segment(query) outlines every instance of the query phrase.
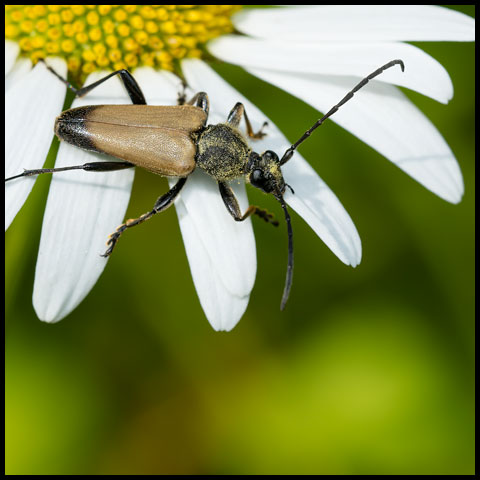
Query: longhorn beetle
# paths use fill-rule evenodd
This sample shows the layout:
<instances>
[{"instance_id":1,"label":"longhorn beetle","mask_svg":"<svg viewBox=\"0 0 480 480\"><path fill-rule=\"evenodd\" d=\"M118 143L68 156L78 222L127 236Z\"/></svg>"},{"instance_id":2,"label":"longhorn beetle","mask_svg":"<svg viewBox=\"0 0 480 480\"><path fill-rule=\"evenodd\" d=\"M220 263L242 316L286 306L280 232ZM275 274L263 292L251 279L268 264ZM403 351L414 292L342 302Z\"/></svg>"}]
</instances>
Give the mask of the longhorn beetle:
<instances>
[{"instance_id":1,"label":"longhorn beetle","mask_svg":"<svg viewBox=\"0 0 480 480\"><path fill-rule=\"evenodd\" d=\"M230 112L225 123L208 126L209 101L206 92L199 92L186 104L184 95L179 96L179 106L148 106L139 85L127 70L118 70L90 85L77 89L48 66L49 70L63 82L78 96L83 96L113 76L119 75L134 105L99 105L79 107L67 110L56 119L54 130L59 139L86 150L107 154L123 161L95 162L60 168L29 170L5 180L10 181L20 177L78 169L96 172L112 171L138 166L162 176L179 178L176 184L166 193L157 199L152 210L135 219L128 220L112 233L107 242L108 248L103 256L108 257L112 252L119 238L126 229L137 225L171 206L194 169L201 168L218 182L219 190L227 210L236 221L242 221L254 214L273 224L279 225L266 210L251 204L243 214L233 191L227 182L242 176L253 186L275 197L283 209L288 231L288 261L286 278L280 309L284 309L291 288L293 271L293 234L290 217L283 195L287 186L293 191L285 181L280 167L290 160L298 146L317 128L371 80L387 69L398 64L404 72L403 60L391 60L359 82L341 101L334 106L284 152L281 158L270 149L259 155L250 148L245 137L238 128L243 116L245 120L247 136L252 139L260 139L265 135L262 130L266 123L255 133L242 103L237 103Z\"/></svg>"}]
</instances>

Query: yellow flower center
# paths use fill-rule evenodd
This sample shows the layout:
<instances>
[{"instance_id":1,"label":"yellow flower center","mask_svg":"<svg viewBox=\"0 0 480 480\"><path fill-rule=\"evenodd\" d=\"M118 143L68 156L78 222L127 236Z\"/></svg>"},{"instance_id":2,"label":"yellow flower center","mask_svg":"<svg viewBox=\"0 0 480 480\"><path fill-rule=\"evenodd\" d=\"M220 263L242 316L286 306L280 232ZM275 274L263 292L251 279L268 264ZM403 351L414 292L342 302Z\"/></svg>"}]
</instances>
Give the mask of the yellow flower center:
<instances>
[{"instance_id":1,"label":"yellow flower center","mask_svg":"<svg viewBox=\"0 0 480 480\"><path fill-rule=\"evenodd\" d=\"M237 5L6 5L5 10L5 38L15 41L19 44L22 55L30 58L35 63L38 59L50 56L60 56L66 59L70 74L81 81L90 73L99 69L130 69L141 66L147 66L176 71L180 59L187 57L200 57L205 53L204 44L212 38L231 32L233 27L229 17L242 7Z\"/></svg>"}]
</instances>

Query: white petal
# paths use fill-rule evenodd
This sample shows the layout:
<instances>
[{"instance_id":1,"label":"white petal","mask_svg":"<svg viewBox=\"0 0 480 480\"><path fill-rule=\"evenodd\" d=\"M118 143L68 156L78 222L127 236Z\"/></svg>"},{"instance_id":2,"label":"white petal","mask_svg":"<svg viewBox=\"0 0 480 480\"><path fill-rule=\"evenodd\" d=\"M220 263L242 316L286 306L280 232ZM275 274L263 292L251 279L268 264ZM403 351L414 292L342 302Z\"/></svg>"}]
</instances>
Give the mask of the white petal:
<instances>
[{"instance_id":1,"label":"white petal","mask_svg":"<svg viewBox=\"0 0 480 480\"><path fill-rule=\"evenodd\" d=\"M64 100L66 87L47 70L44 64L40 63L26 75L18 75L16 83L9 88L5 98L5 178L11 177L20 173L25 169L37 169L43 166L52 141L54 120L61 110ZM25 201L33 186L35 179L25 177L9 181L5 186L5 230L9 225ZM64 61L59 59L49 59L52 66L62 75L66 74L66 65Z\"/></svg>"},{"instance_id":2,"label":"white petal","mask_svg":"<svg viewBox=\"0 0 480 480\"><path fill-rule=\"evenodd\" d=\"M247 308L250 292L253 287L256 271L255 244L250 219L244 222L235 222L228 213L218 191L215 181L200 171L195 171L189 178L176 204L176 208L193 280L203 309L210 323L215 330L231 330L238 322ZM235 188L235 193L243 210L248 206L244 188Z\"/></svg>"},{"instance_id":3,"label":"white petal","mask_svg":"<svg viewBox=\"0 0 480 480\"><path fill-rule=\"evenodd\" d=\"M33 299L34 307L40 319L49 322L55 322L65 317L82 301L96 282L106 264L106 259L100 256L107 248L105 244L108 237L123 220L130 196L134 173L133 169L98 173L79 170L58 173L53 175L43 222L41 239L36 269ZM125 90L118 79L112 78L84 97L74 100L72 107L93 104L130 103ZM56 167L75 165L110 158L81 150L62 142L57 156ZM95 73L88 77L86 85L106 75L104 73ZM53 118L48 121L52 129Z\"/></svg>"},{"instance_id":4,"label":"white petal","mask_svg":"<svg viewBox=\"0 0 480 480\"><path fill-rule=\"evenodd\" d=\"M11 69L12 69L16 59L17 59L19 52L19 47L17 43L9 40L5 40L5 78Z\"/></svg>"},{"instance_id":5,"label":"white petal","mask_svg":"<svg viewBox=\"0 0 480 480\"><path fill-rule=\"evenodd\" d=\"M243 297L249 295L254 283L256 270L255 245L254 237L250 219L240 222L235 222L227 210L220 195L216 181L200 171L196 171L189 178L181 196L181 200L192 220L205 248L215 263L214 267L227 290L236 296ZM244 186L240 187L233 182L232 184L243 212L249 207Z\"/></svg>"},{"instance_id":6,"label":"white petal","mask_svg":"<svg viewBox=\"0 0 480 480\"><path fill-rule=\"evenodd\" d=\"M330 5L298 8L256 9L243 10L233 17L233 22L237 30L255 37L270 38L279 38L290 41L303 42L319 41L334 42L407 41L475 41L475 22L473 18L458 12L437 6L417 5Z\"/></svg>"},{"instance_id":7,"label":"white petal","mask_svg":"<svg viewBox=\"0 0 480 480\"><path fill-rule=\"evenodd\" d=\"M147 67L143 67L135 70L134 77L141 86L148 105L176 105L178 96L181 91L181 83L178 77L172 73L167 71L160 71L158 72L151 68Z\"/></svg>"},{"instance_id":8,"label":"white petal","mask_svg":"<svg viewBox=\"0 0 480 480\"><path fill-rule=\"evenodd\" d=\"M287 183L292 184L296 195L286 194L285 198L291 205L311 226L314 230L333 252L345 263L355 266L360 262L361 248L359 236L351 219L337 198L328 187L308 165L301 156L296 154L299 166L298 170L294 168L295 162L285 165L284 176ZM223 108L226 113L238 100L244 104L255 129L262 125L266 119L269 123L266 131L267 135L263 140L257 141L252 145L256 151L275 150L280 156L290 144L279 130L259 109L233 88L228 86L221 90L216 88L215 81L217 74L202 62L195 60L188 60L182 65L189 84L199 88L196 83L202 78L204 82L201 87L210 93L210 100L212 104L216 104L218 109Z\"/></svg>"},{"instance_id":9,"label":"white petal","mask_svg":"<svg viewBox=\"0 0 480 480\"><path fill-rule=\"evenodd\" d=\"M280 39L266 40L230 35L221 37L209 43L209 51L220 59L249 68L254 68L303 74L308 73L334 75L349 75L363 78L391 60L402 59L405 65L404 73L397 65L376 77L376 81L391 83L406 87L445 103L453 97L453 86L447 71L440 63L417 47L403 43L337 43L297 44L284 42Z\"/></svg>"},{"instance_id":10,"label":"white petal","mask_svg":"<svg viewBox=\"0 0 480 480\"><path fill-rule=\"evenodd\" d=\"M339 109L331 119L371 146L427 188L442 198L453 203L459 203L463 194L463 178L457 162L448 145L438 131L419 109L400 91L396 87L378 82L372 82L355 95L353 99ZM323 112L327 111L345 95L358 81L354 78L305 74L301 76L250 68L251 73L287 91Z\"/></svg>"},{"instance_id":11,"label":"white petal","mask_svg":"<svg viewBox=\"0 0 480 480\"><path fill-rule=\"evenodd\" d=\"M22 81L23 77L29 75L32 69L32 63L30 59L20 58L14 64L5 78L5 94L7 95L10 90L10 88L15 87L18 82Z\"/></svg>"}]
</instances>

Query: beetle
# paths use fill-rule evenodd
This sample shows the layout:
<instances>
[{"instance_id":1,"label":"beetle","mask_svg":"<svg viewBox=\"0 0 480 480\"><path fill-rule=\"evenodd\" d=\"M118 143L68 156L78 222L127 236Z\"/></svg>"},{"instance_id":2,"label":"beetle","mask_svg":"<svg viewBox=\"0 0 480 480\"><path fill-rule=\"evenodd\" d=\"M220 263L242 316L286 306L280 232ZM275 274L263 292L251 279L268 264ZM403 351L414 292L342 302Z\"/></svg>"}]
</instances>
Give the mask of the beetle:
<instances>
[{"instance_id":1,"label":"beetle","mask_svg":"<svg viewBox=\"0 0 480 480\"><path fill-rule=\"evenodd\" d=\"M281 166L291 159L296 149L326 120L371 80L387 69L399 65L404 72L403 60L396 59L387 63L360 81L345 97L318 120L280 157L270 149L260 154L250 147L246 138L255 139L263 138L265 124L255 133L242 103L238 102L230 112L225 123L208 124L209 102L206 92L198 92L188 103L183 92L177 106L151 106L146 104L145 98L137 82L127 70L118 70L87 86L77 89L47 65L48 69L71 89L76 96L83 96L113 76L119 75L133 104L129 105L99 105L74 108L64 111L55 121L54 131L58 138L82 149L110 155L122 161L91 162L81 165L60 168L29 170L5 180L9 181L21 177L78 169L97 172L113 171L137 166L165 177L178 177L177 181L171 189L157 199L152 210L135 219L128 220L112 233L107 242L108 248L103 256L108 257L112 252L119 238L126 229L137 225L171 206L195 168L200 168L216 180L225 206L235 221L243 221L253 214L274 225L278 225L272 214L252 204L243 214L229 182L242 176L253 186L268 194L272 194L282 207L287 225L288 241L288 258L286 279L280 307L282 311L288 299L292 283L294 261L293 256L293 233L290 215L283 196L287 187L294 193L282 176ZM246 136L238 128L243 116L246 126Z\"/></svg>"}]
</instances>

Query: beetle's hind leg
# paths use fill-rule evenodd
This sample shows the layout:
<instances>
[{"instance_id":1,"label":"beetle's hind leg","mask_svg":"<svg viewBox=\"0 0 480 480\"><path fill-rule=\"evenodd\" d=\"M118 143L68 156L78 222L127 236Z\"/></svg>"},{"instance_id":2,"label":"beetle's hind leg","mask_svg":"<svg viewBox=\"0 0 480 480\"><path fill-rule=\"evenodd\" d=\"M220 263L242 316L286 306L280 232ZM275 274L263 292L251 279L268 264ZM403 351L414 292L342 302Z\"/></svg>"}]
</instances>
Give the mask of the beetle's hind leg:
<instances>
[{"instance_id":1,"label":"beetle's hind leg","mask_svg":"<svg viewBox=\"0 0 480 480\"><path fill-rule=\"evenodd\" d=\"M254 214L258 216L268 223L270 223L275 226L279 225L273 214L269 213L267 210L259 208L258 206L250 205L242 216L242 214L238 202L231 187L224 182L218 182L221 196L228 211L236 221L243 221L251 215Z\"/></svg>"},{"instance_id":2,"label":"beetle's hind leg","mask_svg":"<svg viewBox=\"0 0 480 480\"><path fill-rule=\"evenodd\" d=\"M238 102L233 108L229 114L227 119L227 123L235 127L239 126L242 117L243 115L245 119L247 135L253 139L261 139L267 134L262 131L269 123L265 121L259 131L255 132L254 131L246 112L243 103Z\"/></svg>"},{"instance_id":3,"label":"beetle's hind leg","mask_svg":"<svg viewBox=\"0 0 480 480\"><path fill-rule=\"evenodd\" d=\"M135 165L129 162L117 161L108 161L104 162L91 162L80 165L65 167L46 169L25 170L20 174L5 179L5 182L22 177L34 176L47 173L53 173L71 170L81 170L93 172L103 172L119 170L134 167Z\"/></svg>"},{"instance_id":4,"label":"beetle's hind leg","mask_svg":"<svg viewBox=\"0 0 480 480\"><path fill-rule=\"evenodd\" d=\"M187 178L182 178L166 193L158 198L152 210L135 219L130 219L117 228L115 232L111 234L107 242L109 247L105 253L101 256L107 257L112 253L115 246L121 235L126 229L137 225L149 219L154 215L163 211L170 207L186 182Z\"/></svg>"},{"instance_id":5,"label":"beetle's hind leg","mask_svg":"<svg viewBox=\"0 0 480 480\"><path fill-rule=\"evenodd\" d=\"M80 88L75 87L55 71L52 67L48 66L44 60L40 59L39 61L43 62L48 70L52 72L59 80L66 84L68 88L74 92L75 96L80 97L86 94L110 78L116 75L119 75L131 99L133 104L146 104L146 100L140 87L132 75L125 69L118 70L109 74L103 78L87 86Z\"/></svg>"}]
</instances>

